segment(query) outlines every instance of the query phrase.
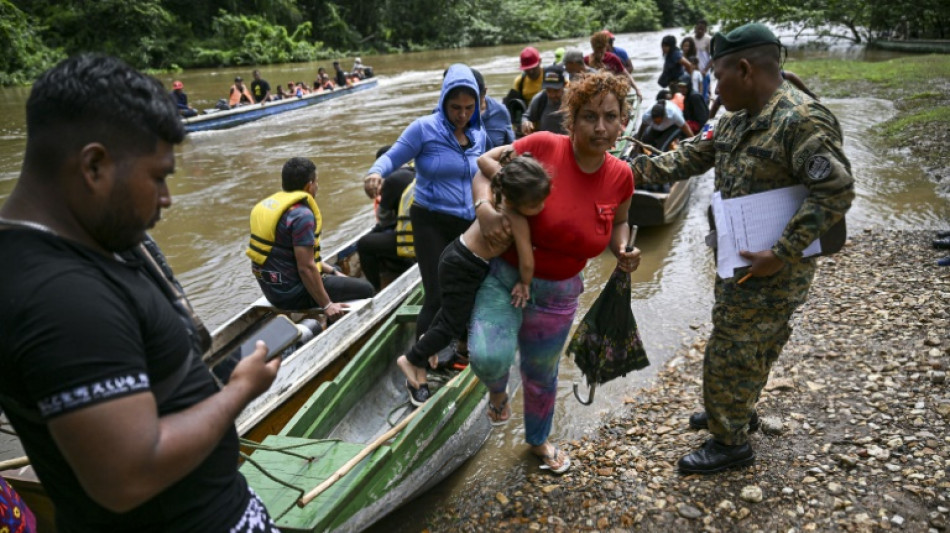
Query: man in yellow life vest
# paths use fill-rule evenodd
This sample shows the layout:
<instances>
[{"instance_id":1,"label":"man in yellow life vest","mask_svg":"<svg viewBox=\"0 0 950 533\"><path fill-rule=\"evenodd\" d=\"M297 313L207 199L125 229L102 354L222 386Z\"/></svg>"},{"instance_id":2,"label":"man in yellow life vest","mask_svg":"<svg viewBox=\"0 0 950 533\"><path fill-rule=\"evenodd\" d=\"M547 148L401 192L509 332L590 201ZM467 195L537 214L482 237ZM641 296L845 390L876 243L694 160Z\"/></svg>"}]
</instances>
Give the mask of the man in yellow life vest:
<instances>
[{"instance_id":1,"label":"man in yellow life vest","mask_svg":"<svg viewBox=\"0 0 950 533\"><path fill-rule=\"evenodd\" d=\"M328 317L334 318L342 314L348 306L335 302L372 297L374 291L370 283L361 279L349 277L321 262L320 234L322 230L322 217L314 197L318 188L316 166L308 158L294 157L285 162L282 171L282 190L260 202L253 208L250 218L251 238L246 254L252 259L252 271L268 301L280 309L295 310L322 307Z\"/></svg>"}]
</instances>

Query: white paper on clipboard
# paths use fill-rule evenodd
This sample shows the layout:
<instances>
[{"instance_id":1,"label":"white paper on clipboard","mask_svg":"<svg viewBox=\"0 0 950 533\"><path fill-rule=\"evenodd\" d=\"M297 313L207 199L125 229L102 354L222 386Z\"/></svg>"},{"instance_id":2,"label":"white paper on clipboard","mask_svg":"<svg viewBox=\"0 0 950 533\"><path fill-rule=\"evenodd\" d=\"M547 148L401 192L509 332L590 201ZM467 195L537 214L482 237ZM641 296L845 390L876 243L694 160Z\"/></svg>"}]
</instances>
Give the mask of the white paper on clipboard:
<instances>
[{"instance_id":1,"label":"white paper on clipboard","mask_svg":"<svg viewBox=\"0 0 950 533\"><path fill-rule=\"evenodd\" d=\"M723 200L719 192L714 192L711 203L717 234L717 274L724 279L733 278L735 269L747 266L751 263L739 255L740 250L755 252L770 249L782 235L786 226L801 206L808 193L807 188L803 184L755 194ZM804 258L821 253L820 241L816 239L803 252Z\"/></svg>"}]
</instances>

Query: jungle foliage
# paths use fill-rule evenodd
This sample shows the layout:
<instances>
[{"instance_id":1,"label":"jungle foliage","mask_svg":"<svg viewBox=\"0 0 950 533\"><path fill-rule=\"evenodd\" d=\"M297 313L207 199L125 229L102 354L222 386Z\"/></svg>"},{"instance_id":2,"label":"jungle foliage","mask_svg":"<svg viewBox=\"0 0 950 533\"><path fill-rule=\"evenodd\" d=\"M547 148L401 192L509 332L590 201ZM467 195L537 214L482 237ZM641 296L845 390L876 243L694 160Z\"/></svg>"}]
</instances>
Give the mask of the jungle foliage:
<instances>
[{"instance_id":1,"label":"jungle foliage","mask_svg":"<svg viewBox=\"0 0 950 533\"><path fill-rule=\"evenodd\" d=\"M606 27L614 32L651 31L666 27L689 27L700 18L723 21L726 28L751 20L801 24L822 34L842 34L856 41L901 30L912 37L943 37L950 24L950 4L944 0L917 0L912 4L890 0L804 0L795 3L784 0L574 0L458 0L450 3L443 0L0 0L0 43L7 52L0 60L0 84L24 83L66 55L92 51L117 55L139 68L173 70L178 68L304 61L371 51L395 52L409 50L518 43L583 36Z\"/></svg>"}]
</instances>

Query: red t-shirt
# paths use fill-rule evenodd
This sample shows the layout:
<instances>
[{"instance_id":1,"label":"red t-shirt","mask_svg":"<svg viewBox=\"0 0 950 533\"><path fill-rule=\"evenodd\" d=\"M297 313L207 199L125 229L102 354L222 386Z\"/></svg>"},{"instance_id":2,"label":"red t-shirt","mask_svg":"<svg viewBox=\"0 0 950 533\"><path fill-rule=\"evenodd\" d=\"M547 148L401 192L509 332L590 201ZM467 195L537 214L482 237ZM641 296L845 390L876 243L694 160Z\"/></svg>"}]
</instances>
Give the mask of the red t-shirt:
<instances>
[{"instance_id":1,"label":"red t-shirt","mask_svg":"<svg viewBox=\"0 0 950 533\"><path fill-rule=\"evenodd\" d=\"M535 258L535 277L548 280L563 280L573 277L585 267L587 260L602 253L608 245L611 237L616 208L632 196L634 185L632 171L628 165L608 153L603 164L595 173L587 174L581 170L574 159L572 144L569 137L548 132L538 132L516 141L513 146L519 154L530 152L544 167L552 178L552 190L541 213L528 218ZM502 257L512 265L518 265L517 254L513 246Z\"/></svg>"},{"instance_id":2,"label":"red t-shirt","mask_svg":"<svg viewBox=\"0 0 950 533\"><path fill-rule=\"evenodd\" d=\"M611 52L605 52L603 59L603 63L608 70L616 74L623 74L625 70L622 60L616 55ZM589 67L592 55L584 56L584 61Z\"/></svg>"}]
</instances>

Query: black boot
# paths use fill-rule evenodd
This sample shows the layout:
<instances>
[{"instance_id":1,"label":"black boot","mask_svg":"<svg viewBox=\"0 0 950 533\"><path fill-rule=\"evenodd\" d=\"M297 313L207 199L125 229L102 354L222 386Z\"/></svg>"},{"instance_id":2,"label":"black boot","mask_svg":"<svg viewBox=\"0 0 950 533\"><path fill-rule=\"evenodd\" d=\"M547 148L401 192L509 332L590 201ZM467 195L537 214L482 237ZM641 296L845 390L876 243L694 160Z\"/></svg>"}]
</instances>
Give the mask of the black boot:
<instances>
[{"instance_id":1,"label":"black boot","mask_svg":"<svg viewBox=\"0 0 950 533\"><path fill-rule=\"evenodd\" d=\"M748 443L732 446L719 443L710 437L701 448L685 456L679 460L678 465L680 472L686 474L710 474L736 467L743 467L753 465L756 455Z\"/></svg>"},{"instance_id":2,"label":"black boot","mask_svg":"<svg viewBox=\"0 0 950 533\"><path fill-rule=\"evenodd\" d=\"M691 415L689 419L689 424L690 428L698 430L704 429L708 429L708 415L704 412L698 412ZM753 411L750 419L748 432L751 433L757 431L760 426L760 421L757 412Z\"/></svg>"},{"instance_id":3,"label":"black boot","mask_svg":"<svg viewBox=\"0 0 950 533\"><path fill-rule=\"evenodd\" d=\"M934 239L932 242L933 247L937 249L950 249L950 237L945 237L947 238L942 238Z\"/></svg>"},{"instance_id":4,"label":"black boot","mask_svg":"<svg viewBox=\"0 0 950 533\"><path fill-rule=\"evenodd\" d=\"M941 239L950 237L950 230L945 230L943 231L939 231L935 234L936 238Z\"/></svg>"}]
</instances>

